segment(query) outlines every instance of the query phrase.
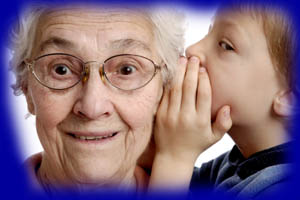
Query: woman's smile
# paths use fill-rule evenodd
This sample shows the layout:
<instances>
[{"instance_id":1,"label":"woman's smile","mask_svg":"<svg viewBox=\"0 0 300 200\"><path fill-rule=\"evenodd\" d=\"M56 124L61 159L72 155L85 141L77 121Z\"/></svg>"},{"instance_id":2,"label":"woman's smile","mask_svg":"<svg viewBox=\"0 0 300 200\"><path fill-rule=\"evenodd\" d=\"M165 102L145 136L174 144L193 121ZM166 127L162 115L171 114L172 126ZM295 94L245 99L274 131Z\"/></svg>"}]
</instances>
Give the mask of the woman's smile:
<instances>
[{"instance_id":1,"label":"woman's smile","mask_svg":"<svg viewBox=\"0 0 300 200\"><path fill-rule=\"evenodd\" d=\"M98 144L105 142L110 142L114 140L115 138L119 133L119 132L101 133L92 133L94 134L89 133L85 133L81 132L83 133L66 133L77 141L79 141L83 143L100 143Z\"/></svg>"}]
</instances>

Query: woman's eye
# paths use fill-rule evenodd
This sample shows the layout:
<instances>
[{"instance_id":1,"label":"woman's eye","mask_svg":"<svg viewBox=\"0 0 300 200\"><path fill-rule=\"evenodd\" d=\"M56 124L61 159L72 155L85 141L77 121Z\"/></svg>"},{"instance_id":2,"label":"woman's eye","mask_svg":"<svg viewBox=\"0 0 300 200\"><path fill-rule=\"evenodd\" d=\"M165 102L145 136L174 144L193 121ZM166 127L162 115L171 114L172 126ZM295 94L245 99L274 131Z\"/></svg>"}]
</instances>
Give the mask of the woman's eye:
<instances>
[{"instance_id":1,"label":"woman's eye","mask_svg":"<svg viewBox=\"0 0 300 200\"><path fill-rule=\"evenodd\" d=\"M219 41L219 46L225 50L230 51L234 51L234 48L230 45L227 43L223 41L221 41L220 43Z\"/></svg>"},{"instance_id":2,"label":"woman's eye","mask_svg":"<svg viewBox=\"0 0 300 200\"><path fill-rule=\"evenodd\" d=\"M59 75L66 75L72 73L70 69L66 65L60 64L61 65L56 65L54 68L55 73Z\"/></svg>"},{"instance_id":3,"label":"woman's eye","mask_svg":"<svg viewBox=\"0 0 300 200\"><path fill-rule=\"evenodd\" d=\"M122 75L129 75L135 72L136 71L136 67L128 65L124 66L123 66L117 71Z\"/></svg>"}]
</instances>

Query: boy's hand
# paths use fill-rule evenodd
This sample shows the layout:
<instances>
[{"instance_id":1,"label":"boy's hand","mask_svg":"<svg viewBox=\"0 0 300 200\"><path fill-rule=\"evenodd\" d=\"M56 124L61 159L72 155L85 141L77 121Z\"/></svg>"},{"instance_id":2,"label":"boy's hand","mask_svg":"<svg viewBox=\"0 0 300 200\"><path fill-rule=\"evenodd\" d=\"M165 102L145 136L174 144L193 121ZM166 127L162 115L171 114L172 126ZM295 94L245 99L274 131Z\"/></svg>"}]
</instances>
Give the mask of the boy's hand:
<instances>
[{"instance_id":1,"label":"boy's hand","mask_svg":"<svg viewBox=\"0 0 300 200\"><path fill-rule=\"evenodd\" d=\"M230 116L230 110L229 106L223 106L217 114L215 122L211 123L211 106L212 102L211 87L208 75L204 67L199 68L200 64L199 58L195 57L191 57L188 63L186 58L182 57L179 62L178 72L171 88L165 92L160 106L157 113L155 129L156 154L166 154L175 158L177 158L183 162L188 161L195 161L199 154L221 139L225 133L227 131L231 128L232 122Z\"/></svg>"},{"instance_id":2,"label":"boy's hand","mask_svg":"<svg viewBox=\"0 0 300 200\"><path fill-rule=\"evenodd\" d=\"M230 116L230 110L229 106L223 106L218 112L215 122L211 123L211 105L212 100L211 87L208 75L204 67L199 68L200 64L199 58L195 57L191 57L188 62L186 58L180 57L178 71L171 87L164 92L163 98L157 112L154 136L156 145L156 152L154 160L150 182L150 187L155 186L156 183L160 184L164 184L172 183L173 185L180 185L189 184L195 162L200 153L221 139L225 132L229 130L232 124Z\"/></svg>"}]
</instances>

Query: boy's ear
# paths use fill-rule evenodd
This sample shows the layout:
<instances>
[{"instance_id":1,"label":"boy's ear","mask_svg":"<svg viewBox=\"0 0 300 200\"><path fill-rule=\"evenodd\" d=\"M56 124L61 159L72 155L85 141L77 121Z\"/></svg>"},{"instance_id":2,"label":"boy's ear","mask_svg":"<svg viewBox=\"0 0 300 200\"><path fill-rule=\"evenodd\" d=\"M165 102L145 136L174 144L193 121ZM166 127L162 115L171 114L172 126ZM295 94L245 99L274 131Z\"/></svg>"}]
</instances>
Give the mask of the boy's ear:
<instances>
[{"instance_id":1,"label":"boy's ear","mask_svg":"<svg viewBox=\"0 0 300 200\"><path fill-rule=\"evenodd\" d=\"M273 104L273 109L276 114L282 117L290 117L292 113L293 107L294 99L292 91L288 90L284 90L277 93L274 99Z\"/></svg>"}]
</instances>

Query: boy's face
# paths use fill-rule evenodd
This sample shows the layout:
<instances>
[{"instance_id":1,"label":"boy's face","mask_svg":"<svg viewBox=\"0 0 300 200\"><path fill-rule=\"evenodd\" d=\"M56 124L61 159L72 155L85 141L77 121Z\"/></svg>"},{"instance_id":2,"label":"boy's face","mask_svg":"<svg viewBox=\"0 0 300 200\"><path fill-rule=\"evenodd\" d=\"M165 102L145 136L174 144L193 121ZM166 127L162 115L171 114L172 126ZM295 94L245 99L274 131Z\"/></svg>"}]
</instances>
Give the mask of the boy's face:
<instances>
[{"instance_id":1,"label":"boy's face","mask_svg":"<svg viewBox=\"0 0 300 200\"><path fill-rule=\"evenodd\" d=\"M248 13L230 12L224 12L217 15L213 24L205 38L188 48L186 53L188 57L194 55L200 58L202 66L206 67L211 81L213 98L212 107L212 118L214 118L218 109L225 104L231 106L231 116L235 125L255 125L255 122L262 122L266 117L270 117L272 112L272 101L281 88L279 78L272 63L267 44L261 20L252 16Z\"/></svg>"}]
</instances>

